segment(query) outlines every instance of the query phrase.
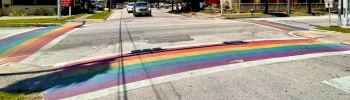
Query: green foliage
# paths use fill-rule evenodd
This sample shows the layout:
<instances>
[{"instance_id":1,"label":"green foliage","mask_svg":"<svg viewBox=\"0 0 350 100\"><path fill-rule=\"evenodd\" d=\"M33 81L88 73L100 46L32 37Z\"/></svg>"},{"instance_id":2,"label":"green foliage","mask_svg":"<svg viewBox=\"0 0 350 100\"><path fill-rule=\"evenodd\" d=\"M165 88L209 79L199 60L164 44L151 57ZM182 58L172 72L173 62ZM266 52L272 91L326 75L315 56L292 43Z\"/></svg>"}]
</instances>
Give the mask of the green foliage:
<instances>
[{"instance_id":1,"label":"green foliage","mask_svg":"<svg viewBox=\"0 0 350 100\"><path fill-rule=\"evenodd\" d=\"M227 8L229 8L229 1L228 3L227 1L223 3L223 8L229 9Z\"/></svg>"},{"instance_id":2,"label":"green foliage","mask_svg":"<svg viewBox=\"0 0 350 100\"><path fill-rule=\"evenodd\" d=\"M343 28L336 26L332 26L328 27L321 27L316 29L324 30L333 31L345 33L350 33L350 29L348 28Z\"/></svg>"},{"instance_id":3,"label":"green foliage","mask_svg":"<svg viewBox=\"0 0 350 100\"><path fill-rule=\"evenodd\" d=\"M21 11L16 12L18 11L14 11L9 14L9 16L27 16L27 12L26 14L23 10L19 10Z\"/></svg>"},{"instance_id":4,"label":"green foliage","mask_svg":"<svg viewBox=\"0 0 350 100\"><path fill-rule=\"evenodd\" d=\"M35 11L35 15L39 15L44 16L42 15L47 16L56 15L56 13L53 9L52 11L48 9L42 8L37 9Z\"/></svg>"},{"instance_id":5,"label":"green foliage","mask_svg":"<svg viewBox=\"0 0 350 100\"><path fill-rule=\"evenodd\" d=\"M3 92L0 91L0 99L3 100L24 100L26 98L24 94L13 93Z\"/></svg>"},{"instance_id":6,"label":"green foliage","mask_svg":"<svg viewBox=\"0 0 350 100\"><path fill-rule=\"evenodd\" d=\"M112 12L101 12L99 13L98 13L94 15L87 17L87 19L104 19Z\"/></svg>"},{"instance_id":7,"label":"green foliage","mask_svg":"<svg viewBox=\"0 0 350 100\"><path fill-rule=\"evenodd\" d=\"M42 18L38 19L23 19L7 20L0 20L0 24L13 23L61 23L65 22L65 20L56 18Z\"/></svg>"}]
</instances>

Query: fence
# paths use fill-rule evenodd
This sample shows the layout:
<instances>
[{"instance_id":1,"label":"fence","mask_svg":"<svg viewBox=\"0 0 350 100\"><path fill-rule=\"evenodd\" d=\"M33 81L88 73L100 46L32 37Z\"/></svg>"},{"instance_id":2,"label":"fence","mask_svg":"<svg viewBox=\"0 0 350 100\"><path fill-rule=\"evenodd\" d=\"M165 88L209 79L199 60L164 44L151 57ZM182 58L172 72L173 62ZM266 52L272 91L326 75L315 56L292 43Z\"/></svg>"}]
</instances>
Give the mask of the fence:
<instances>
[{"instance_id":1,"label":"fence","mask_svg":"<svg viewBox=\"0 0 350 100\"><path fill-rule=\"evenodd\" d=\"M259 10L264 10L265 8L265 3L233 3L232 6L232 10L238 10L249 11L250 9ZM287 9L287 3L269 3L269 10L282 11L286 11ZM293 11L307 10L307 3L291 3L290 9ZM312 9L323 9L325 8L325 4L323 3L312 3L311 5ZM333 8L337 8L337 4L335 2L333 5Z\"/></svg>"}]
</instances>

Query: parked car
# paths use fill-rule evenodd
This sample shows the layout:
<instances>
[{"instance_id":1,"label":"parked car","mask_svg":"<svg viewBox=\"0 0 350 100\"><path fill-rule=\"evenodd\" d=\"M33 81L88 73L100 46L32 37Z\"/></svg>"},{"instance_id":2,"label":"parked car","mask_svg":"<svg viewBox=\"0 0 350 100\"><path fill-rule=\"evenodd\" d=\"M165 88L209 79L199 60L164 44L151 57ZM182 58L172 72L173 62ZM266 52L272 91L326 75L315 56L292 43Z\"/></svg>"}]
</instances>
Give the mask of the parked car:
<instances>
[{"instance_id":1,"label":"parked car","mask_svg":"<svg viewBox=\"0 0 350 100\"><path fill-rule=\"evenodd\" d=\"M117 3L116 5L116 9L123 9L123 7L122 3Z\"/></svg>"},{"instance_id":2,"label":"parked car","mask_svg":"<svg viewBox=\"0 0 350 100\"><path fill-rule=\"evenodd\" d=\"M150 5L146 2L136 2L134 5L134 9L133 14L134 16L141 15L150 15L151 17L151 10Z\"/></svg>"},{"instance_id":3,"label":"parked car","mask_svg":"<svg viewBox=\"0 0 350 100\"><path fill-rule=\"evenodd\" d=\"M103 9L104 11L104 7L100 5L96 4L92 4L93 9L102 11ZM96 8L96 6L97 6L97 7Z\"/></svg>"},{"instance_id":4,"label":"parked car","mask_svg":"<svg viewBox=\"0 0 350 100\"><path fill-rule=\"evenodd\" d=\"M130 3L127 5L127 9L128 13L129 13L133 12L134 4L135 3Z\"/></svg>"},{"instance_id":5,"label":"parked car","mask_svg":"<svg viewBox=\"0 0 350 100\"><path fill-rule=\"evenodd\" d=\"M166 8L166 9L172 6L170 5L172 4L166 3L161 3L160 6L162 8Z\"/></svg>"}]
</instances>

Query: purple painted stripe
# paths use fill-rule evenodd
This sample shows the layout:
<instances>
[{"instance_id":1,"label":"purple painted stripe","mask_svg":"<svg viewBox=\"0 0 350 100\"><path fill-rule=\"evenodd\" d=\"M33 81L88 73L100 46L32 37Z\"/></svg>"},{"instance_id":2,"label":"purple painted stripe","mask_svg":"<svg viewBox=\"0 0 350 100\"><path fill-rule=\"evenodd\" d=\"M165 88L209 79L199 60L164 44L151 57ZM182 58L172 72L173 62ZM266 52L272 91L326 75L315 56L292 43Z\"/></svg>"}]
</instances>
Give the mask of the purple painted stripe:
<instances>
[{"instance_id":1,"label":"purple painted stripe","mask_svg":"<svg viewBox=\"0 0 350 100\"><path fill-rule=\"evenodd\" d=\"M69 97L81 94L99 90L115 86L120 85L124 83L129 83L143 80L162 76L167 75L183 72L188 71L206 68L223 65L231 64L232 59L228 60L212 62L207 62L209 63L195 65L187 66L179 68L175 68L164 70L154 72L150 72L150 73L132 76L125 79L125 82L123 82L123 79L115 80L102 83L93 85L87 87L69 90L70 91L62 91L62 92L45 95L45 99L60 99ZM289 53L280 54L263 56L255 57L250 57L242 59L245 61L251 61L265 59L281 57L293 56L298 55L315 53L328 52L332 52L348 50L350 49L335 49L333 50L319 50L303 52Z\"/></svg>"}]
</instances>

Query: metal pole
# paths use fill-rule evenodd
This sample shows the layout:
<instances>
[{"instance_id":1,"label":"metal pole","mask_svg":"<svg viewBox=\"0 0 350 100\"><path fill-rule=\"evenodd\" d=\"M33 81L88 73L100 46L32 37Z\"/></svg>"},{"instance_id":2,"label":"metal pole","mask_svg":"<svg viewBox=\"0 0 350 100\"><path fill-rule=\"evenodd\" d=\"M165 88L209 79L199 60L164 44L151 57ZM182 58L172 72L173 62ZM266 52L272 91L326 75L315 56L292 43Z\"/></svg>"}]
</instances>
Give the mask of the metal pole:
<instances>
[{"instance_id":1,"label":"metal pole","mask_svg":"<svg viewBox=\"0 0 350 100\"><path fill-rule=\"evenodd\" d=\"M342 0L339 0L338 3L338 23L337 21L338 25L339 27L341 24L341 12L342 6L341 8L342 4Z\"/></svg>"},{"instance_id":2,"label":"metal pole","mask_svg":"<svg viewBox=\"0 0 350 100\"><path fill-rule=\"evenodd\" d=\"M223 13L223 7L222 0L220 0L221 12L222 15Z\"/></svg>"},{"instance_id":3,"label":"metal pole","mask_svg":"<svg viewBox=\"0 0 350 100\"><path fill-rule=\"evenodd\" d=\"M69 17L71 17L71 6L69 6Z\"/></svg>"},{"instance_id":4,"label":"metal pole","mask_svg":"<svg viewBox=\"0 0 350 100\"><path fill-rule=\"evenodd\" d=\"M343 25L346 26L347 26L348 20L348 9L349 3L348 5L348 0L344 0L343 3L344 12L344 16Z\"/></svg>"},{"instance_id":5,"label":"metal pole","mask_svg":"<svg viewBox=\"0 0 350 100\"><path fill-rule=\"evenodd\" d=\"M57 0L57 17L60 18L61 18L61 9L60 11L61 7L61 0Z\"/></svg>"},{"instance_id":6,"label":"metal pole","mask_svg":"<svg viewBox=\"0 0 350 100\"><path fill-rule=\"evenodd\" d=\"M172 5L171 3L172 9L173 12L174 10L174 6L173 8L174 4L173 6L174 2L174 0L172 0Z\"/></svg>"},{"instance_id":7,"label":"metal pole","mask_svg":"<svg viewBox=\"0 0 350 100\"><path fill-rule=\"evenodd\" d=\"M97 8L98 0L96 0L95 3L95 8L97 12Z\"/></svg>"},{"instance_id":8,"label":"metal pole","mask_svg":"<svg viewBox=\"0 0 350 100\"><path fill-rule=\"evenodd\" d=\"M287 14L289 15L291 13L290 8L290 0L288 0L287 7Z\"/></svg>"},{"instance_id":9,"label":"metal pole","mask_svg":"<svg viewBox=\"0 0 350 100\"><path fill-rule=\"evenodd\" d=\"M328 7L329 19L329 28L331 26L331 22L330 9L330 3L328 3Z\"/></svg>"}]
</instances>

